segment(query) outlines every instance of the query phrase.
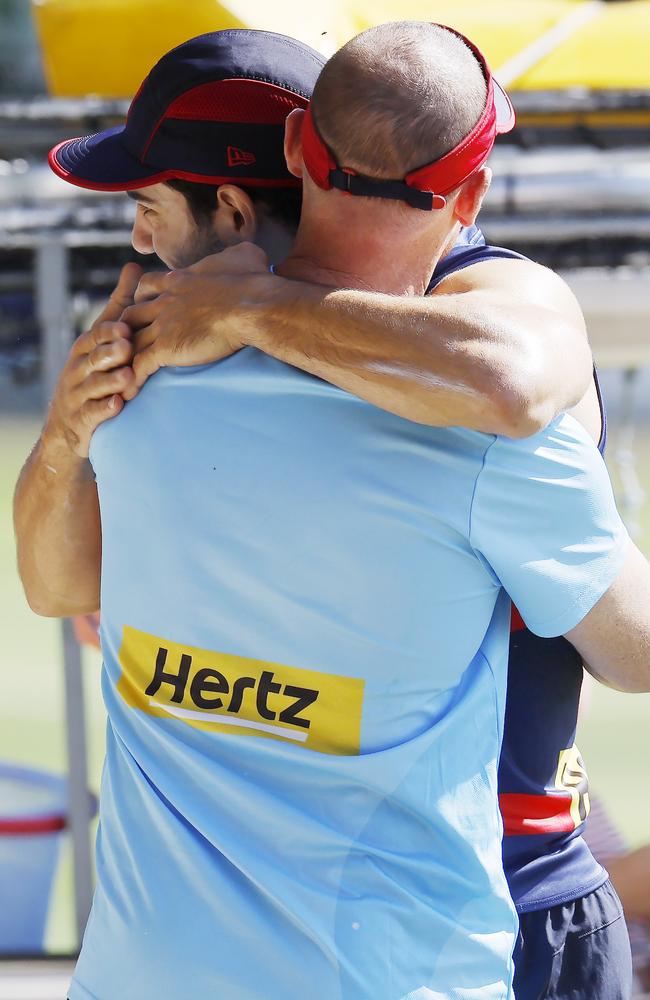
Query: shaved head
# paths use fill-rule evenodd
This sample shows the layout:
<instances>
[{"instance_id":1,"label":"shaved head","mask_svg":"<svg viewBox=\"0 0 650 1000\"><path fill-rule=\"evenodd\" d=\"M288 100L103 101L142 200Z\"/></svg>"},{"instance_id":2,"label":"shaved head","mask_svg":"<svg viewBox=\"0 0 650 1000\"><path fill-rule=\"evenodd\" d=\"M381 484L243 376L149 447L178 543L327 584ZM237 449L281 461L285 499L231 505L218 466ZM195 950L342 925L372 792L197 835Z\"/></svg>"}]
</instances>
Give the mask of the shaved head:
<instances>
[{"instance_id":1,"label":"shaved head","mask_svg":"<svg viewBox=\"0 0 650 1000\"><path fill-rule=\"evenodd\" d=\"M487 87L482 69L474 54L462 40L452 32L427 22L396 22L369 29L352 40L330 59L317 81L312 100L312 113L319 132L341 166L375 178L399 179L409 172L440 158L452 149L473 129L485 107Z\"/></svg>"}]
</instances>

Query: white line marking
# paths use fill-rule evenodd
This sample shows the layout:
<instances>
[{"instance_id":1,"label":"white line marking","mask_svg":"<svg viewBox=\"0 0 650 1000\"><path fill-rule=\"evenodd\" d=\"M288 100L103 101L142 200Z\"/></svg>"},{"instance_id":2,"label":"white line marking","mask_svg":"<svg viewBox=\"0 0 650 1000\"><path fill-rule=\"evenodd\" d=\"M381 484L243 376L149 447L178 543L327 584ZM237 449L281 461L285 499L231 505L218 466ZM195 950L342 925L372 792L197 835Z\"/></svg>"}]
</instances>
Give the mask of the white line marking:
<instances>
[{"instance_id":1,"label":"white line marking","mask_svg":"<svg viewBox=\"0 0 650 1000\"><path fill-rule=\"evenodd\" d=\"M288 739L300 742L306 742L309 734L305 732L298 732L281 727L247 720L215 713L194 711L180 708L166 704L159 703L153 699L149 699L149 704L170 714L181 718L217 724L258 730L282 736Z\"/></svg>"},{"instance_id":2,"label":"white line marking","mask_svg":"<svg viewBox=\"0 0 650 1000\"><path fill-rule=\"evenodd\" d=\"M558 46L605 9L606 5L605 0L591 0L574 8L569 14L550 29L501 66L495 73L496 78L502 86L508 88Z\"/></svg>"}]
</instances>

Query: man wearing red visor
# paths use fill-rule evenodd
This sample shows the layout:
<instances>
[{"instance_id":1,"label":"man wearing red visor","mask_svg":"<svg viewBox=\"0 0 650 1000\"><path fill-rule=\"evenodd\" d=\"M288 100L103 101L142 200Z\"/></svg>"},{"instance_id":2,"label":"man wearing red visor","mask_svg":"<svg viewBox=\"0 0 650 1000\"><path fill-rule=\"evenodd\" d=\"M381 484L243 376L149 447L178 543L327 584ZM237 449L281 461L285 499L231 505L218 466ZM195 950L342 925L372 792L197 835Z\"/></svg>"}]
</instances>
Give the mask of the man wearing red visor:
<instances>
[{"instance_id":1,"label":"man wearing red visor","mask_svg":"<svg viewBox=\"0 0 650 1000\"><path fill-rule=\"evenodd\" d=\"M497 135L511 131L515 123L515 116L510 100L492 76L482 54L470 41L458 35L471 50L482 67L487 83L487 91L484 110L470 132L454 148L432 162L407 173L403 180L385 180L360 174L354 170L340 166L318 131L310 107L306 111L302 125L301 140L305 165L313 181L324 190L334 188L353 195L400 201L412 207L426 211L444 209L447 204L446 196L452 193L486 163Z\"/></svg>"},{"instance_id":2,"label":"man wearing red visor","mask_svg":"<svg viewBox=\"0 0 650 1000\"><path fill-rule=\"evenodd\" d=\"M436 204L442 209L444 198L439 197L438 192L444 196L447 192L443 183L433 185L429 177L425 179L428 183L422 183L421 177L407 176L404 184L397 182L388 182L388 186L384 186L383 182L375 178L371 179L360 177L347 171L339 171L335 162L328 163L329 154L326 147L321 144L314 159L310 160L308 155L304 156L310 167L310 173L316 173L324 164L326 168L324 179L325 185L330 179L334 186L344 185L345 189L357 194L374 194L387 195L391 198L404 198L408 204L425 209L433 207L434 198L430 193L418 191L418 186L426 188L433 187L436 192ZM451 164L451 189L459 184L458 175L458 170L465 170L471 173L486 156L485 146L489 144L490 130L495 123L485 122L486 127L483 131L478 125L473 131L477 142L469 148L470 159L459 160L458 155L447 160L447 166ZM492 111L491 103L486 101L486 111ZM447 257L458 260L458 254L448 254ZM312 144L319 142L317 134L312 140ZM451 274L453 270L449 267L446 273ZM476 161L472 163L471 156L476 157ZM440 268L436 270L440 278ZM414 173L421 175L421 170ZM476 249L481 244L475 244ZM294 289L297 284L293 281ZM310 143L308 138L305 143ZM596 996L593 992L590 996ZM487 118L484 113L483 119Z\"/></svg>"}]
</instances>

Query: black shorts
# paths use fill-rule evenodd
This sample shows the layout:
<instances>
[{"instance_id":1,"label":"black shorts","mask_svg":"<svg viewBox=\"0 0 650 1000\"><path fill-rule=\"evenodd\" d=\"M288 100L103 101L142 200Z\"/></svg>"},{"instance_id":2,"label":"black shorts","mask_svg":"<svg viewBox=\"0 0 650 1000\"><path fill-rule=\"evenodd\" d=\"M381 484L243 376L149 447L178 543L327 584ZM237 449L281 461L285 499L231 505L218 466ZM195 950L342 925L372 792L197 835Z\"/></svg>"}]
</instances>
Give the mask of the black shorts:
<instances>
[{"instance_id":1,"label":"black shorts","mask_svg":"<svg viewBox=\"0 0 650 1000\"><path fill-rule=\"evenodd\" d=\"M633 978L629 939L620 901L611 883L607 881L603 886L586 896L566 904L520 915L520 931L514 951L515 966L514 989L516 1000L631 1000Z\"/></svg>"}]
</instances>

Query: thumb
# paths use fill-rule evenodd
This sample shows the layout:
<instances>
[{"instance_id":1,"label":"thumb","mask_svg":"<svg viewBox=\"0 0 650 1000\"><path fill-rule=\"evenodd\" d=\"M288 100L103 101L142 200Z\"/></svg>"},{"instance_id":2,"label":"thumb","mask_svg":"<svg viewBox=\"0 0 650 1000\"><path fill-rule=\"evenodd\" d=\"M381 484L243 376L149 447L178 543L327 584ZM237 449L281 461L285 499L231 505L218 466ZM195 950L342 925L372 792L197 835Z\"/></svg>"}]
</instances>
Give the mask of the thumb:
<instances>
[{"instance_id":1,"label":"thumb","mask_svg":"<svg viewBox=\"0 0 650 1000\"><path fill-rule=\"evenodd\" d=\"M142 275L142 269L137 263L128 263L122 268L118 282L97 322L119 320L124 309L133 303L135 291Z\"/></svg>"},{"instance_id":2,"label":"thumb","mask_svg":"<svg viewBox=\"0 0 650 1000\"><path fill-rule=\"evenodd\" d=\"M135 377L134 385L131 389L139 390L149 377L164 366L155 342L135 356L132 362L132 366ZM124 398L129 398L125 392Z\"/></svg>"}]
</instances>

